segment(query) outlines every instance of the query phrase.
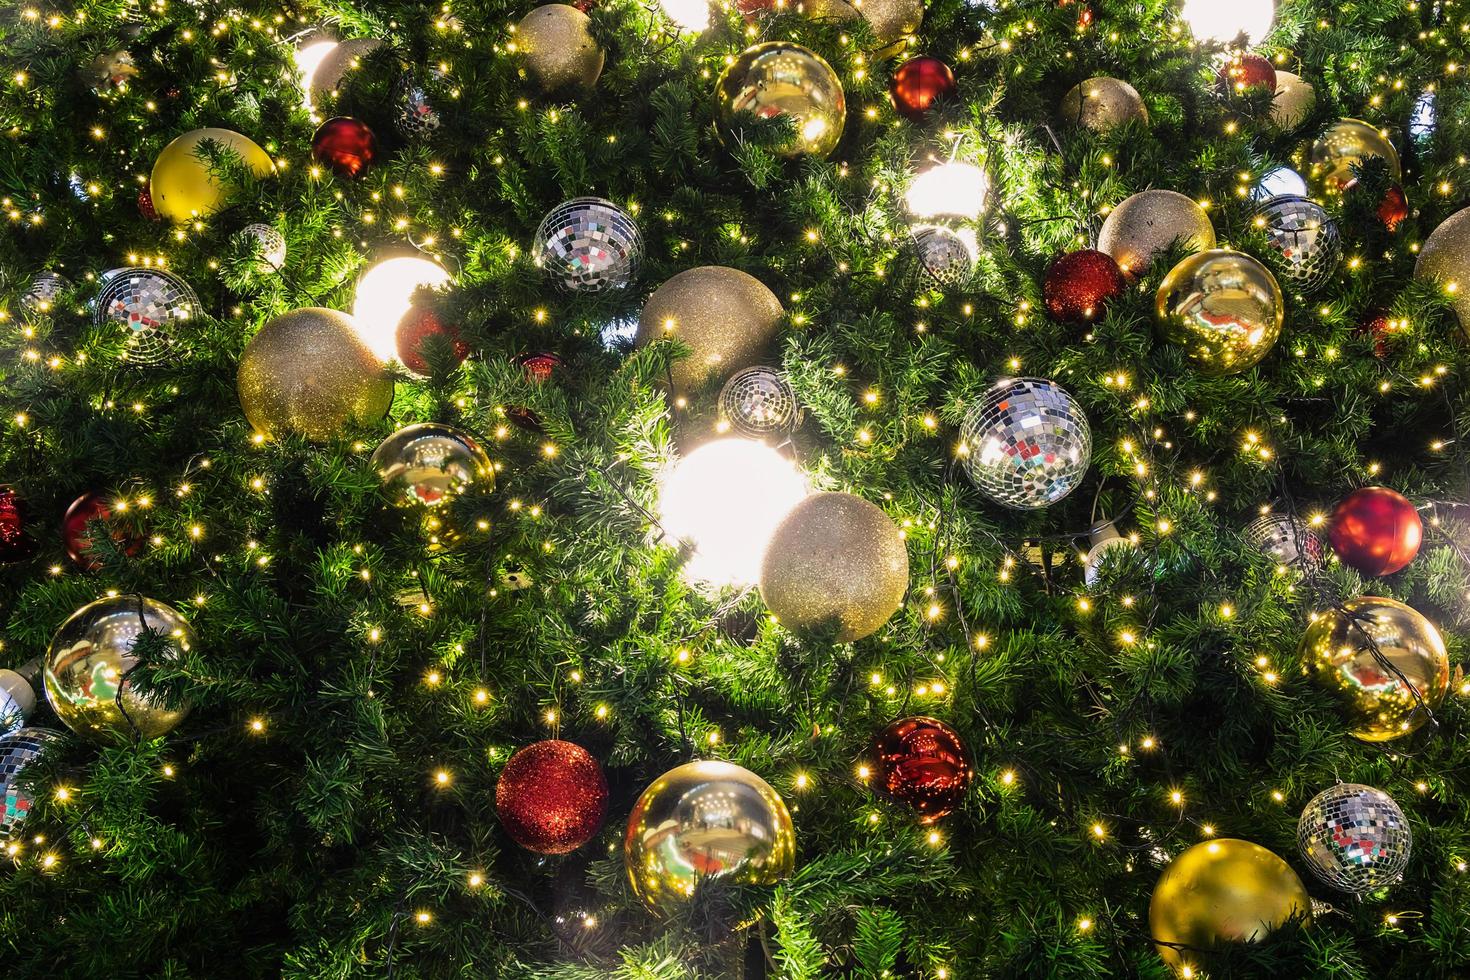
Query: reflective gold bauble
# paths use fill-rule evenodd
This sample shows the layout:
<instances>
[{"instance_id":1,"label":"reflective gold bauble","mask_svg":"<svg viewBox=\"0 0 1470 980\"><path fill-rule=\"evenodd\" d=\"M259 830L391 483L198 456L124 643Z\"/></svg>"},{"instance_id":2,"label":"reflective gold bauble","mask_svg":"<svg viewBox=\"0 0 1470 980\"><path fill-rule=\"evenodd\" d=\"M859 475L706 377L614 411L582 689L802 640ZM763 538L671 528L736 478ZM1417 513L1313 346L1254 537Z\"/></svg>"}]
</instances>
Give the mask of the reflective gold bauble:
<instances>
[{"instance_id":1,"label":"reflective gold bauble","mask_svg":"<svg viewBox=\"0 0 1470 980\"><path fill-rule=\"evenodd\" d=\"M1147 271L1154 258L1178 241L1190 250L1199 251L1215 248L1216 238L1210 218L1199 204L1185 195L1166 190L1148 190L1129 197L1110 212L1099 234L1097 249L1113 257L1126 274L1139 275Z\"/></svg>"},{"instance_id":2,"label":"reflective gold bauble","mask_svg":"<svg viewBox=\"0 0 1470 980\"><path fill-rule=\"evenodd\" d=\"M1388 741L1414 732L1428 721L1431 711L1442 703L1450 685L1450 669L1445 643L1435 626L1416 610L1394 599L1364 596L1319 614L1307 629L1299 646L1304 668L1317 684L1340 695L1353 736L1368 742Z\"/></svg>"},{"instance_id":3,"label":"reflective gold bauble","mask_svg":"<svg viewBox=\"0 0 1470 980\"><path fill-rule=\"evenodd\" d=\"M763 119L789 117L795 132L777 151L788 157L803 154L826 156L838 145L845 123L845 95L835 71L817 53L794 43L772 41L746 48L721 74L717 86L719 133L727 145L737 145L742 141L743 114L748 113Z\"/></svg>"},{"instance_id":4,"label":"reflective gold bauble","mask_svg":"<svg viewBox=\"0 0 1470 980\"><path fill-rule=\"evenodd\" d=\"M1439 282L1448 289L1453 284L1453 291L1446 293L1465 333L1470 334L1470 207L1456 213L1441 223L1423 244L1417 262L1415 272L1416 278Z\"/></svg>"},{"instance_id":5,"label":"reflective gold bauble","mask_svg":"<svg viewBox=\"0 0 1470 980\"><path fill-rule=\"evenodd\" d=\"M1300 878L1284 860L1265 848L1247 841L1229 838L1202 842L1181 853L1165 868L1154 889L1149 910L1150 933L1163 960L1178 973L1197 976L1207 957L1200 956L1229 943L1258 941L1294 917L1311 917L1311 900Z\"/></svg>"},{"instance_id":6,"label":"reflective gold bauble","mask_svg":"<svg viewBox=\"0 0 1470 980\"><path fill-rule=\"evenodd\" d=\"M321 308L301 308L270 320L244 349L237 376L238 393L246 417L257 431L268 436L296 432L318 442L334 438L352 421L373 421L385 415L393 400L393 384L380 361L363 341L348 314Z\"/></svg>"},{"instance_id":7,"label":"reflective gold bauble","mask_svg":"<svg viewBox=\"0 0 1470 980\"><path fill-rule=\"evenodd\" d=\"M319 61L307 82L309 104L320 109L331 95L341 89L348 72L360 66L365 59L385 43L378 38L362 37L342 41L331 48Z\"/></svg>"},{"instance_id":8,"label":"reflective gold bauble","mask_svg":"<svg viewBox=\"0 0 1470 980\"><path fill-rule=\"evenodd\" d=\"M674 361L671 371L674 390L682 392L693 391L712 379L722 379L743 368L757 364L775 337L785 312L776 295L759 280L742 271L722 266L703 266L683 271L663 283L648 299L641 314L635 343L640 347L659 339L676 339L689 348L689 355Z\"/></svg>"},{"instance_id":9,"label":"reflective gold bauble","mask_svg":"<svg viewBox=\"0 0 1470 980\"><path fill-rule=\"evenodd\" d=\"M1310 167L1306 175L1315 193L1328 196L1342 193L1356 178L1352 171L1353 166L1361 167L1369 158L1380 157L1387 163L1390 180L1397 184L1402 177L1399 156L1391 142L1369 123L1348 117L1331 125L1312 145L1309 156Z\"/></svg>"},{"instance_id":10,"label":"reflective gold bauble","mask_svg":"<svg viewBox=\"0 0 1470 980\"><path fill-rule=\"evenodd\" d=\"M803 0L798 9L809 17L841 21L861 19L867 22L877 40L880 57L896 53L904 40L916 33L922 22L924 10L922 0L825 0Z\"/></svg>"},{"instance_id":11,"label":"reflective gold bauble","mask_svg":"<svg viewBox=\"0 0 1470 980\"><path fill-rule=\"evenodd\" d=\"M625 864L634 891L647 904L654 908L688 902L703 882L722 881L738 884L774 884L793 872L795 857L795 834L789 813L779 794L759 776L739 766L721 761L696 761L667 771L644 790L630 813L625 841Z\"/></svg>"},{"instance_id":12,"label":"reflective gold bauble","mask_svg":"<svg viewBox=\"0 0 1470 980\"><path fill-rule=\"evenodd\" d=\"M128 741L135 738L152 739L170 732L187 715L187 708L168 708L150 694L137 690L128 674L139 662L133 648L145 629L160 634L163 641L173 648L171 655L192 650L199 642L192 628L176 609L158 601L134 594L101 599L81 608L62 625L51 641L44 669L44 684L48 700L59 719L75 733L100 741Z\"/></svg>"},{"instance_id":13,"label":"reflective gold bauble","mask_svg":"<svg viewBox=\"0 0 1470 980\"><path fill-rule=\"evenodd\" d=\"M1308 82L1291 72L1276 70L1277 86L1269 114L1274 125L1284 131L1294 130L1307 120L1315 106L1316 96L1314 87Z\"/></svg>"},{"instance_id":14,"label":"reflective gold bauble","mask_svg":"<svg viewBox=\"0 0 1470 980\"><path fill-rule=\"evenodd\" d=\"M247 137L227 129L203 128L188 132L176 138L161 151L153 167L149 187L153 206L158 214L176 223L180 223L211 214L226 204L231 188L211 175L209 162L203 155L202 142L211 141L222 149L233 152L256 177L263 177L274 171L274 163L263 149Z\"/></svg>"},{"instance_id":15,"label":"reflective gold bauble","mask_svg":"<svg viewBox=\"0 0 1470 980\"><path fill-rule=\"evenodd\" d=\"M1202 374L1218 376L1238 373L1258 364L1278 341L1284 321L1284 299L1274 275L1256 259L1243 253L1221 249L1202 252L1185 258L1165 277L1156 294L1156 315L1162 337L1169 342L1183 346L1191 361Z\"/></svg>"},{"instance_id":16,"label":"reflective gold bauble","mask_svg":"<svg viewBox=\"0 0 1470 980\"><path fill-rule=\"evenodd\" d=\"M1060 107L1060 116L1066 124L1083 126L1096 133L1104 133L1134 121L1148 123L1149 115L1143 100L1135 88L1126 81L1109 77L1095 77L1078 84L1063 97Z\"/></svg>"},{"instance_id":17,"label":"reflective gold bauble","mask_svg":"<svg viewBox=\"0 0 1470 980\"><path fill-rule=\"evenodd\" d=\"M763 601L780 622L791 628L808 628L837 623L839 642L850 642L873 634L899 609L908 586L908 559L904 539L898 528L880 507L848 493L828 492L811 495L792 509L774 531L762 562L759 587Z\"/></svg>"},{"instance_id":18,"label":"reflective gold bauble","mask_svg":"<svg viewBox=\"0 0 1470 980\"><path fill-rule=\"evenodd\" d=\"M595 85L604 67L605 55L592 36L590 29L591 19L580 10L568 4L552 3L535 8L519 22L514 36L517 46L524 56L526 69L543 93L552 93L567 89L589 89Z\"/></svg>"},{"instance_id":19,"label":"reflective gold bauble","mask_svg":"<svg viewBox=\"0 0 1470 980\"><path fill-rule=\"evenodd\" d=\"M488 455L471 433L450 425L435 423L409 425L392 434L377 447L370 462L395 506L421 511L427 542L431 549L453 547L463 534L447 514L454 499L467 494L491 491L494 486L494 469Z\"/></svg>"}]
</instances>

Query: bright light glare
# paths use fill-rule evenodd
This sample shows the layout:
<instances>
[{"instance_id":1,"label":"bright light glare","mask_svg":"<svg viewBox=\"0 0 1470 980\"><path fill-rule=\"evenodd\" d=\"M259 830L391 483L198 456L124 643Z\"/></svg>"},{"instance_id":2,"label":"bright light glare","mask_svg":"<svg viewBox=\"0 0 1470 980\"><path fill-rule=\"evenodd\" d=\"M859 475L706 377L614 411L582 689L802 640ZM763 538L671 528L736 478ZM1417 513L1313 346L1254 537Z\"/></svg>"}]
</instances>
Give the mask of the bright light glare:
<instances>
[{"instance_id":1,"label":"bright light glare","mask_svg":"<svg viewBox=\"0 0 1470 980\"><path fill-rule=\"evenodd\" d=\"M1244 33L1247 40L1259 40L1271 30L1275 17L1275 0L1186 0L1181 15L1197 39L1225 44L1235 41Z\"/></svg>"},{"instance_id":2,"label":"bright light glare","mask_svg":"<svg viewBox=\"0 0 1470 980\"><path fill-rule=\"evenodd\" d=\"M673 466L661 483L659 504L661 525L672 537L692 543L695 549L683 572L688 580L721 585L748 585L756 583L765 549L779 522L808 494L805 482L793 463L770 447L750 440L730 438L704 444Z\"/></svg>"},{"instance_id":3,"label":"bright light glare","mask_svg":"<svg viewBox=\"0 0 1470 980\"><path fill-rule=\"evenodd\" d=\"M443 267L428 259L415 256L400 256L381 261L366 272L358 283L352 312L360 337L385 364L396 359L396 332L398 324L411 307L415 290L420 286L437 287L449 282L451 276Z\"/></svg>"},{"instance_id":4,"label":"bright light glare","mask_svg":"<svg viewBox=\"0 0 1470 980\"><path fill-rule=\"evenodd\" d=\"M696 33L704 31L709 25L709 0L660 0L660 5L664 13L685 32Z\"/></svg>"},{"instance_id":5,"label":"bright light glare","mask_svg":"<svg viewBox=\"0 0 1470 980\"><path fill-rule=\"evenodd\" d=\"M1272 169L1263 175L1251 191L1251 200L1262 202L1281 195L1308 196L1309 192L1305 179L1291 167L1281 166Z\"/></svg>"},{"instance_id":6,"label":"bright light glare","mask_svg":"<svg viewBox=\"0 0 1470 980\"><path fill-rule=\"evenodd\" d=\"M910 185L906 195L907 208L913 217L923 219L945 216L958 217L972 220L977 219L983 209L988 182L985 172L979 167L969 163L949 162L932 168L917 176Z\"/></svg>"},{"instance_id":7,"label":"bright light glare","mask_svg":"<svg viewBox=\"0 0 1470 980\"><path fill-rule=\"evenodd\" d=\"M318 67L330 52L337 47L339 42L328 40L310 44L297 50L294 57L300 78L300 85L304 101L308 108L312 108L311 97L311 80Z\"/></svg>"}]
</instances>

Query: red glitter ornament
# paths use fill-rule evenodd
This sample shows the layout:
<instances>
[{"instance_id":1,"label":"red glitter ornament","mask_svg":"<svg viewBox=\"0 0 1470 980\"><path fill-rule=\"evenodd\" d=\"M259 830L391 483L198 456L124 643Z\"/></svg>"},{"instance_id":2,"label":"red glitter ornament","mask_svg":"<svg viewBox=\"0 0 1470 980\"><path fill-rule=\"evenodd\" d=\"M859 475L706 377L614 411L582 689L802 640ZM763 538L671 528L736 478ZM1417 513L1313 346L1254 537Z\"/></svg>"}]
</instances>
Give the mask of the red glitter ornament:
<instances>
[{"instance_id":1,"label":"red glitter ornament","mask_svg":"<svg viewBox=\"0 0 1470 980\"><path fill-rule=\"evenodd\" d=\"M958 734L946 723L930 717L915 716L893 722L875 737L870 750L871 763L877 791L889 799L906 804L919 814L921 824L930 824L950 813L963 799L973 775L969 756Z\"/></svg>"},{"instance_id":2,"label":"red glitter ornament","mask_svg":"<svg viewBox=\"0 0 1470 980\"><path fill-rule=\"evenodd\" d=\"M95 492L87 492L76 499L67 510L62 523L62 533L63 543L69 557L84 570L95 570L102 565L92 553L93 541L87 526L94 521L110 522L112 515L111 503ZM112 527L111 538L129 556L135 555L141 546L141 539L123 528Z\"/></svg>"},{"instance_id":3,"label":"red glitter ornament","mask_svg":"<svg viewBox=\"0 0 1470 980\"><path fill-rule=\"evenodd\" d=\"M958 87L951 68L937 57L921 56L907 61L896 70L891 81L890 91L895 107L899 113L912 120L919 120L938 102L952 96Z\"/></svg>"},{"instance_id":4,"label":"red glitter ornament","mask_svg":"<svg viewBox=\"0 0 1470 980\"><path fill-rule=\"evenodd\" d=\"M561 366L562 360L558 355L548 352L542 352L523 356L520 361L528 380L537 383L544 383L550 379L555 369Z\"/></svg>"},{"instance_id":5,"label":"red glitter ornament","mask_svg":"<svg viewBox=\"0 0 1470 980\"><path fill-rule=\"evenodd\" d=\"M1406 195L1402 187L1398 185L1391 185L1387 190L1376 211L1380 220L1389 232L1395 232L1400 224L1409 217L1409 207Z\"/></svg>"},{"instance_id":6,"label":"red glitter ornament","mask_svg":"<svg viewBox=\"0 0 1470 980\"><path fill-rule=\"evenodd\" d=\"M463 363L469 353L469 346L465 343L457 326L444 321L433 308L426 307L412 307L398 324L395 337L399 359L407 369L416 374L426 376L432 372L426 356L425 343L430 337L442 337L447 344L456 365Z\"/></svg>"},{"instance_id":7,"label":"red glitter ornament","mask_svg":"<svg viewBox=\"0 0 1470 980\"><path fill-rule=\"evenodd\" d=\"M1086 249L1062 255L1052 265L1043 281L1043 299L1049 314L1058 321L1077 324L1093 322L1104 315L1107 304L1126 289L1126 281L1120 266L1114 258L1100 251Z\"/></svg>"},{"instance_id":8,"label":"red glitter ornament","mask_svg":"<svg viewBox=\"0 0 1470 980\"><path fill-rule=\"evenodd\" d=\"M600 763L581 746L562 740L544 740L522 748L513 755L503 769L496 787L496 812L509 837L524 848L542 854L564 854L587 843L601 827L607 812L608 786Z\"/></svg>"},{"instance_id":9,"label":"red glitter ornament","mask_svg":"<svg viewBox=\"0 0 1470 980\"><path fill-rule=\"evenodd\" d=\"M1087 3L1079 3L1075 0L1057 0L1057 6L1064 9L1075 4L1078 8L1076 25L1079 30L1084 30L1094 22L1094 12Z\"/></svg>"},{"instance_id":10,"label":"red glitter ornament","mask_svg":"<svg viewBox=\"0 0 1470 980\"><path fill-rule=\"evenodd\" d=\"M36 553L38 546L36 540L25 530L26 502L12 486L0 485L0 565L28 560Z\"/></svg>"},{"instance_id":11,"label":"red glitter ornament","mask_svg":"<svg viewBox=\"0 0 1470 980\"><path fill-rule=\"evenodd\" d=\"M1343 562L1364 574L1377 576L1393 574L1406 566L1416 557L1422 541L1423 527L1418 512L1409 500L1395 491L1384 487L1370 487L1354 491L1341 501L1331 516L1329 526L1329 542Z\"/></svg>"},{"instance_id":12,"label":"red glitter ornament","mask_svg":"<svg viewBox=\"0 0 1470 980\"><path fill-rule=\"evenodd\" d=\"M1238 53L1219 69L1217 76L1222 89L1229 95L1264 93L1275 94L1278 85L1276 71L1269 60L1259 55Z\"/></svg>"},{"instance_id":13,"label":"red glitter ornament","mask_svg":"<svg viewBox=\"0 0 1470 980\"><path fill-rule=\"evenodd\" d=\"M339 175L350 178L355 177L376 158L377 150L376 137L368 126L359 120L348 117L335 117L323 123L312 138L312 153L319 162L329 166Z\"/></svg>"},{"instance_id":14,"label":"red glitter ornament","mask_svg":"<svg viewBox=\"0 0 1470 980\"><path fill-rule=\"evenodd\" d=\"M137 198L137 207L140 214L149 221L158 221L159 217L152 198L150 186L146 185L140 188Z\"/></svg>"}]
</instances>

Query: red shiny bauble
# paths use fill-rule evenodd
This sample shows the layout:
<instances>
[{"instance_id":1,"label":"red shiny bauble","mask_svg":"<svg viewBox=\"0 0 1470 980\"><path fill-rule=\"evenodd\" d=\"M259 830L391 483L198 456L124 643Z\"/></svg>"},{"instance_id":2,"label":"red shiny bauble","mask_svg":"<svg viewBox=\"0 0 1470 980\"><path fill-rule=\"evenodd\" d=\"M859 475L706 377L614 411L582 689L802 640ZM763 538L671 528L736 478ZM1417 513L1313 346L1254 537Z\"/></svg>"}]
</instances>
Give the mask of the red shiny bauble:
<instances>
[{"instance_id":1,"label":"red shiny bauble","mask_svg":"<svg viewBox=\"0 0 1470 980\"><path fill-rule=\"evenodd\" d=\"M1084 30L1094 22L1094 12L1086 2L1079 3L1075 0L1057 0L1057 7L1064 8L1074 5L1078 6L1077 23L1078 30Z\"/></svg>"},{"instance_id":2,"label":"red shiny bauble","mask_svg":"<svg viewBox=\"0 0 1470 980\"><path fill-rule=\"evenodd\" d=\"M1421 545L1423 526L1417 510L1407 498L1393 490L1382 487L1370 487L1354 491L1341 501L1331 516L1329 524L1329 540L1333 549L1344 563L1364 574L1377 576L1395 573L1409 564L1416 556Z\"/></svg>"},{"instance_id":3,"label":"red shiny bauble","mask_svg":"<svg viewBox=\"0 0 1470 980\"><path fill-rule=\"evenodd\" d=\"M159 217L154 204L149 186L145 186L139 189L137 200L137 208L142 217L150 221L158 221Z\"/></svg>"},{"instance_id":4,"label":"red shiny bauble","mask_svg":"<svg viewBox=\"0 0 1470 980\"><path fill-rule=\"evenodd\" d=\"M1126 281L1120 266L1114 258L1100 251L1086 249L1062 255L1050 266L1043 283L1043 299L1048 312L1054 319L1067 323L1089 323L1104 316L1107 304L1126 289Z\"/></svg>"},{"instance_id":5,"label":"red shiny bauble","mask_svg":"<svg viewBox=\"0 0 1470 980\"><path fill-rule=\"evenodd\" d=\"M12 486L0 485L0 564L7 564L27 560L35 554L38 548L36 541L24 528L27 512L26 502Z\"/></svg>"},{"instance_id":6,"label":"red shiny bauble","mask_svg":"<svg viewBox=\"0 0 1470 980\"><path fill-rule=\"evenodd\" d=\"M583 13L588 13L598 5L597 0L572 0L571 5Z\"/></svg>"},{"instance_id":7,"label":"red shiny bauble","mask_svg":"<svg viewBox=\"0 0 1470 980\"><path fill-rule=\"evenodd\" d=\"M377 140L371 129L362 121L348 117L335 117L323 123L317 130L312 140L312 153L318 161L330 167L338 174L345 177L355 177L375 159L377 152Z\"/></svg>"},{"instance_id":8,"label":"red shiny bauble","mask_svg":"<svg viewBox=\"0 0 1470 980\"><path fill-rule=\"evenodd\" d=\"M1234 56L1219 70L1218 77L1221 88L1231 95L1262 93L1275 94L1277 87L1276 70L1269 60L1259 55L1241 53Z\"/></svg>"},{"instance_id":9,"label":"red shiny bauble","mask_svg":"<svg viewBox=\"0 0 1470 980\"><path fill-rule=\"evenodd\" d=\"M899 113L912 120L919 120L938 102L952 96L958 87L951 68L938 58L927 56L918 56L904 63L894 73L890 87L890 91L895 107Z\"/></svg>"},{"instance_id":10,"label":"red shiny bauble","mask_svg":"<svg viewBox=\"0 0 1470 980\"><path fill-rule=\"evenodd\" d=\"M107 522L111 528L111 538L126 555L133 556L141 546L141 539L122 528L111 525L112 509L109 501L95 492L87 492L78 497L66 511L62 524L62 536L65 549L69 557L82 568L89 571L98 569L102 565L92 553L93 539L89 531L89 524L95 521Z\"/></svg>"},{"instance_id":11,"label":"red shiny bauble","mask_svg":"<svg viewBox=\"0 0 1470 980\"><path fill-rule=\"evenodd\" d=\"M537 383L543 383L549 380L556 368L560 367L563 360L557 355L548 351L524 356L519 360L528 380Z\"/></svg>"},{"instance_id":12,"label":"red shiny bauble","mask_svg":"<svg viewBox=\"0 0 1470 980\"><path fill-rule=\"evenodd\" d=\"M599 831L607 812L608 786L601 766L589 752L574 743L560 740L547 740L531 744L514 753L502 771L496 789L496 812L508 835L520 846L541 854L563 854L582 846Z\"/></svg>"},{"instance_id":13,"label":"red shiny bauble","mask_svg":"<svg viewBox=\"0 0 1470 980\"><path fill-rule=\"evenodd\" d=\"M444 321L434 309L427 307L412 307L396 328L396 344L399 358L408 370L418 375L430 375L431 369L427 356L426 343L430 337L444 338L439 343L445 344L456 365L463 363L469 353L469 346L465 343L457 326Z\"/></svg>"},{"instance_id":14,"label":"red shiny bauble","mask_svg":"<svg viewBox=\"0 0 1470 980\"><path fill-rule=\"evenodd\" d=\"M889 799L906 804L918 813L922 824L929 824L952 812L963 799L973 776L969 756L957 732L945 723L931 717L915 716L893 722L875 737L870 750L871 767L877 791Z\"/></svg>"},{"instance_id":15,"label":"red shiny bauble","mask_svg":"<svg viewBox=\"0 0 1470 980\"><path fill-rule=\"evenodd\" d=\"M1379 218L1389 232L1394 232L1403 221L1409 217L1409 207L1406 195L1402 187L1398 185L1391 185L1386 192L1376 211Z\"/></svg>"}]
</instances>

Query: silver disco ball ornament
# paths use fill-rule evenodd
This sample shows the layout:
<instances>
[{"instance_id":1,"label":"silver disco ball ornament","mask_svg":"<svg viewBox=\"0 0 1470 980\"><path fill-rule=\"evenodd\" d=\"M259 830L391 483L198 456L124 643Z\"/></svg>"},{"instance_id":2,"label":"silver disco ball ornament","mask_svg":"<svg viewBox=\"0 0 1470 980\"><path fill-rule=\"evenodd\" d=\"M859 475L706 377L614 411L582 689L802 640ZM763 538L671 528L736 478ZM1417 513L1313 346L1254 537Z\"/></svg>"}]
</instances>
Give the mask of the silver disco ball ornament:
<instances>
[{"instance_id":1,"label":"silver disco ball ornament","mask_svg":"<svg viewBox=\"0 0 1470 980\"><path fill-rule=\"evenodd\" d=\"M1001 505L1020 510L1039 509L1059 502L1076 488L1090 465L1092 441L1089 423L1076 401L1064 388L1049 380L1024 378L1001 381L967 412L962 428L963 464L970 479L983 493Z\"/></svg>"},{"instance_id":2,"label":"silver disco ball ornament","mask_svg":"<svg viewBox=\"0 0 1470 980\"><path fill-rule=\"evenodd\" d=\"M57 738L57 733L47 729L29 727L18 730L0 739L0 804L0 841L12 837L21 827L33 804L33 795L19 785L21 775L27 765L40 755L46 746Z\"/></svg>"},{"instance_id":3,"label":"silver disco ball ornament","mask_svg":"<svg viewBox=\"0 0 1470 980\"><path fill-rule=\"evenodd\" d=\"M1412 844L1411 828L1401 809L1389 795L1371 786L1343 783L1319 793L1304 808L1298 824L1297 841L1302 860L1324 884L1345 892L1363 894L1391 884L1401 876L1409 861Z\"/></svg>"},{"instance_id":4,"label":"silver disco ball ornament","mask_svg":"<svg viewBox=\"0 0 1470 980\"><path fill-rule=\"evenodd\" d=\"M257 257L253 267L257 275L268 275L283 268L287 255L287 245L285 237L278 229L266 223L253 223L244 227L239 234L242 238L251 239L255 245Z\"/></svg>"},{"instance_id":5,"label":"silver disco ball ornament","mask_svg":"<svg viewBox=\"0 0 1470 980\"><path fill-rule=\"evenodd\" d=\"M441 122L440 115L430 100L429 95L414 71L407 71L399 79L395 86L393 97L395 108L395 124L400 134L409 139L421 137L439 129Z\"/></svg>"},{"instance_id":6,"label":"silver disco ball ornament","mask_svg":"<svg viewBox=\"0 0 1470 980\"><path fill-rule=\"evenodd\" d=\"M579 197L564 202L547 214L537 232L531 258L562 288L572 291L596 292L625 287L634 280L643 255L643 242L637 224L628 212L610 201L594 197Z\"/></svg>"},{"instance_id":7,"label":"silver disco ball ornament","mask_svg":"<svg viewBox=\"0 0 1470 980\"><path fill-rule=\"evenodd\" d=\"M720 414L734 432L756 438L789 433L799 424L800 411L794 390L781 371L775 367L756 365L742 370L730 377L721 390L718 400Z\"/></svg>"},{"instance_id":8,"label":"silver disco ball ornament","mask_svg":"<svg viewBox=\"0 0 1470 980\"><path fill-rule=\"evenodd\" d=\"M51 271L43 271L36 274L27 288L20 296L19 302L24 318L29 319L33 317L50 314L58 296L72 285L67 279L59 274Z\"/></svg>"},{"instance_id":9,"label":"silver disco ball ornament","mask_svg":"<svg viewBox=\"0 0 1470 980\"><path fill-rule=\"evenodd\" d=\"M1338 268L1343 252L1343 244L1337 224L1320 205L1301 196L1283 195L1270 199L1260 206L1258 213L1272 244L1285 261L1284 278L1289 285L1304 293L1312 293L1324 287Z\"/></svg>"},{"instance_id":10,"label":"silver disco ball ornament","mask_svg":"<svg viewBox=\"0 0 1470 980\"><path fill-rule=\"evenodd\" d=\"M179 277L164 270L134 267L117 270L104 274L105 283L95 302L94 317L97 325L118 324L127 330L127 361L146 366L160 364L167 358L173 346L172 329L201 312L199 300L191 287Z\"/></svg>"},{"instance_id":11,"label":"silver disco ball ornament","mask_svg":"<svg viewBox=\"0 0 1470 980\"><path fill-rule=\"evenodd\" d=\"M967 281L973 273L975 262L973 251L967 242L957 233L951 229L938 226L918 228L913 235L916 252L926 272L941 287L955 287Z\"/></svg>"},{"instance_id":12,"label":"silver disco ball ornament","mask_svg":"<svg viewBox=\"0 0 1470 980\"><path fill-rule=\"evenodd\" d=\"M1325 561L1324 545L1306 523L1289 515L1279 514L1267 514L1254 519L1244 530L1244 536L1250 545L1276 560L1280 565L1310 569L1320 567Z\"/></svg>"}]
</instances>

